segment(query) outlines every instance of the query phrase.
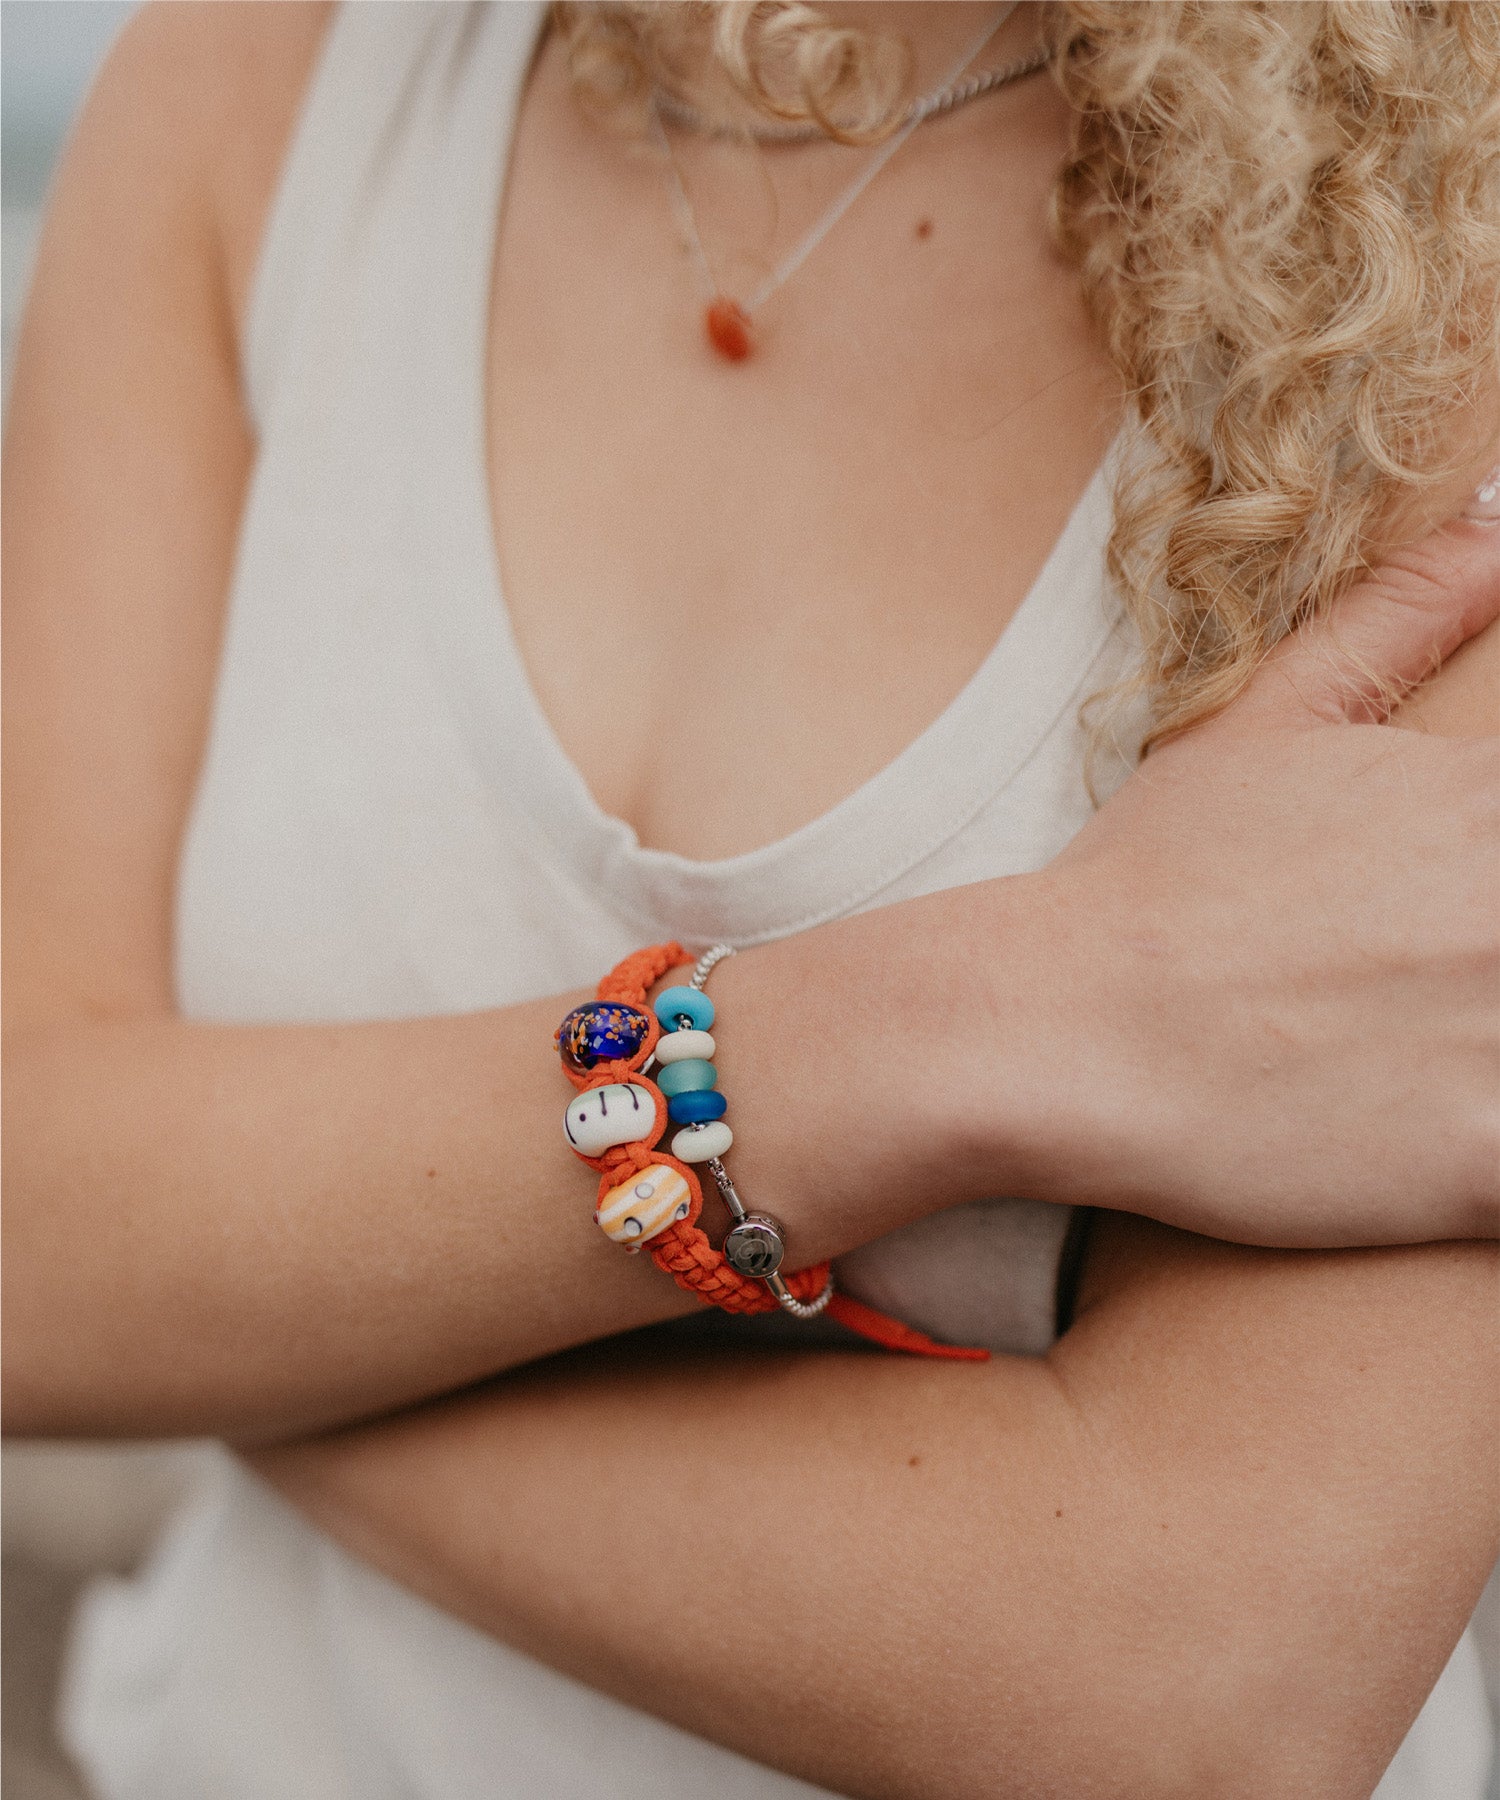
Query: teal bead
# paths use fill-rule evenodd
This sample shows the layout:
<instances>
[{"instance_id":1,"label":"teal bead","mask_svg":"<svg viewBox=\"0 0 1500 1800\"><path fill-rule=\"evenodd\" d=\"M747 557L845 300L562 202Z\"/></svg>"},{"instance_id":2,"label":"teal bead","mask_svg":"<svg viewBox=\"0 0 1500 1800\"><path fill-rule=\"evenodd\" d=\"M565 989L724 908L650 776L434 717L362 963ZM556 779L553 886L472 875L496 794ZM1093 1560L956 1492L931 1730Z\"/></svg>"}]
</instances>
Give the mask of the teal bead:
<instances>
[{"instance_id":1,"label":"teal bead","mask_svg":"<svg viewBox=\"0 0 1500 1800\"><path fill-rule=\"evenodd\" d=\"M669 1117L674 1124L685 1125L706 1122L721 1118L727 1109L727 1102L722 1094L709 1090L693 1090L668 1099Z\"/></svg>"},{"instance_id":2,"label":"teal bead","mask_svg":"<svg viewBox=\"0 0 1500 1800\"><path fill-rule=\"evenodd\" d=\"M708 1030L714 1021L715 1011L712 1001L701 991L685 986L673 986L663 991L654 1003L654 1009L663 1029L670 1032L679 1028L679 1019L685 1015L691 1022L690 1028L697 1030Z\"/></svg>"},{"instance_id":3,"label":"teal bead","mask_svg":"<svg viewBox=\"0 0 1500 1800\"><path fill-rule=\"evenodd\" d=\"M662 1067L657 1073L657 1085L662 1093L669 1097L691 1091L708 1090L717 1088L717 1072L712 1062L699 1058L688 1058Z\"/></svg>"}]
</instances>

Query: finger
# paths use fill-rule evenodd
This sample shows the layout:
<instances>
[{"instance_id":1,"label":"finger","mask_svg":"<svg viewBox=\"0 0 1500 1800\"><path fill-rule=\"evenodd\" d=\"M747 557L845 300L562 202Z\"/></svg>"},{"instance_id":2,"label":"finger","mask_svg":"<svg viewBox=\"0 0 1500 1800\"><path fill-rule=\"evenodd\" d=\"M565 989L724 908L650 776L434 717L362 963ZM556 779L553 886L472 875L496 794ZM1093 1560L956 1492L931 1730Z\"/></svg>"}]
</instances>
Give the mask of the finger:
<instances>
[{"instance_id":1,"label":"finger","mask_svg":"<svg viewBox=\"0 0 1500 1800\"><path fill-rule=\"evenodd\" d=\"M1350 590L1323 619L1289 636L1269 657L1244 694L1228 711L1240 722L1380 721L1462 644L1500 617L1500 523L1462 516L1401 551Z\"/></svg>"}]
</instances>

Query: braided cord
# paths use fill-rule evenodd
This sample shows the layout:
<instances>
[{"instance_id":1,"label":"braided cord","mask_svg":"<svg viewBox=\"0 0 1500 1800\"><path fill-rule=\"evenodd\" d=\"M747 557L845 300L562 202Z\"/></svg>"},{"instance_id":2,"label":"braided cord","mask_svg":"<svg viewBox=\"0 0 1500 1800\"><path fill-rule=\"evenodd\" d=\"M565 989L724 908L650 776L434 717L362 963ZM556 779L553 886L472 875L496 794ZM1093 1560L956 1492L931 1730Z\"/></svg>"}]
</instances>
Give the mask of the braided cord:
<instances>
[{"instance_id":1,"label":"braided cord","mask_svg":"<svg viewBox=\"0 0 1500 1800\"><path fill-rule=\"evenodd\" d=\"M779 1300L761 1280L736 1271L697 1224L702 1208L702 1186L695 1168L655 1148L668 1125L667 1103L659 1088L634 1066L654 1049L660 1026L647 1002L648 989L670 970L690 960L680 943L674 941L640 950L624 958L598 985L597 1000L633 1006L652 1020L652 1030L641 1050L628 1060L601 1062L584 1074L564 1069L580 1092L625 1081L647 1090L656 1105L656 1120L649 1138L609 1149L597 1157L580 1158L600 1173L599 1199L635 1172L654 1166L668 1166L685 1179L690 1195L689 1213L643 1246L654 1262L680 1286L727 1311L748 1314L776 1310ZM787 1289L798 1303L812 1304L827 1287L831 1265L825 1262L784 1278ZM732 951L718 946L697 964L690 984L700 989L713 966Z\"/></svg>"},{"instance_id":2,"label":"braided cord","mask_svg":"<svg viewBox=\"0 0 1500 1800\"><path fill-rule=\"evenodd\" d=\"M644 1140L612 1147L595 1158L575 1152L600 1174L600 1200L634 1172L665 1165L683 1178L689 1193L688 1213L642 1246L677 1285L726 1311L745 1315L768 1312L786 1304L763 1280L738 1272L698 1226L704 1192L696 1168L656 1149L669 1123L668 1103L658 1086L638 1071L659 1042L660 1024L645 998L650 987L670 970L688 962L687 952L675 941L641 950L625 958L598 984L597 1001L628 1005L648 1018L648 1036L631 1057L601 1063L583 1072L562 1064L569 1080L580 1092L622 1081L638 1086L650 1095L656 1110L652 1130ZM988 1350L942 1344L910 1326L833 1289L830 1263L825 1261L780 1279L779 1286L792 1303L786 1309L805 1319L823 1310L853 1331L890 1349L932 1357L980 1361L988 1359ZM718 945L696 964L690 984L699 990L713 966L732 950ZM728 1182L709 1164L721 1189Z\"/></svg>"}]
</instances>

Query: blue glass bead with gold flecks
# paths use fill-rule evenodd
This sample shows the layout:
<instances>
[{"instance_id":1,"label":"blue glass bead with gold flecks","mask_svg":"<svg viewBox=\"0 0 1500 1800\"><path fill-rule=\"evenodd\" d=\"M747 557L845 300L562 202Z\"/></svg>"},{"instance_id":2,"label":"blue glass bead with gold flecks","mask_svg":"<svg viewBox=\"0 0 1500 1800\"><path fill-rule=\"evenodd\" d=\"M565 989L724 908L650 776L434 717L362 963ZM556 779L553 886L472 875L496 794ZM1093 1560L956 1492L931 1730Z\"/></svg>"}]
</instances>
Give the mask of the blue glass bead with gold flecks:
<instances>
[{"instance_id":1,"label":"blue glass bead with gold flecks","mask_svg":"<svg viewBox=\"0 0 1500 1800\"><path fill-rule=\"evenodd\" d=\"M569 1012L558 1027L555 1040L561 1058L568 1067L579 1073L589 1072L600 1062L631 1059L643 1047L650 1029L650 1020L642 1010L620 1003L595 1001L583 1004Z\"/></svg>"}]
</instances>

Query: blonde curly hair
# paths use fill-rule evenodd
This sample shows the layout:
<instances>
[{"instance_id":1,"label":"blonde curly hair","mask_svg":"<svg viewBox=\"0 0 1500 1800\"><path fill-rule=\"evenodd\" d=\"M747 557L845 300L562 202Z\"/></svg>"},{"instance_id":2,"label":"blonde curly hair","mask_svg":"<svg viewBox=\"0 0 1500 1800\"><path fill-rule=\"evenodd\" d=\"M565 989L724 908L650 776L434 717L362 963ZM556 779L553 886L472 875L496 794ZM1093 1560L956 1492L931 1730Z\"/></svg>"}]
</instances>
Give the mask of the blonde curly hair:
<instances>
[{"instance_id":1,"label":"blonde curly hair","mask_svg":"<svg viewBox=\"0 0 1500 1800\"><path fill-rule=\"evenodd\" d=\"M1500 415L1500 6L1453 0L1044 0L1037 10L1054 53L1052 71L1072 110L1071 147L1055 181L1055 238L1072 260L1131 403L1107 562L1139 634L1154 737L1185 727L1229 702L1284 632L1321 609L1411 526L1416 499L1481 456ZM891 130L911 91L905 45L834 25L803 0L705 0L668 5L576 0L553 8L579 98L619 122L641 124L657 84L713 104L715 87L778 119L815 121L840 141L872 142Z\"/></svg>"}]
</instances>

